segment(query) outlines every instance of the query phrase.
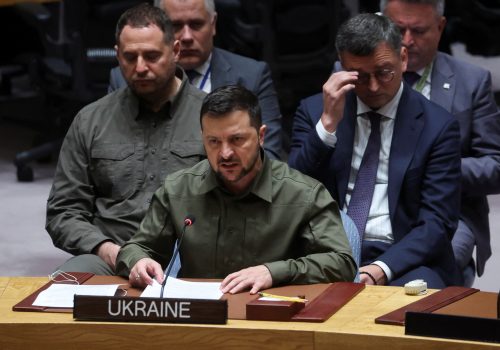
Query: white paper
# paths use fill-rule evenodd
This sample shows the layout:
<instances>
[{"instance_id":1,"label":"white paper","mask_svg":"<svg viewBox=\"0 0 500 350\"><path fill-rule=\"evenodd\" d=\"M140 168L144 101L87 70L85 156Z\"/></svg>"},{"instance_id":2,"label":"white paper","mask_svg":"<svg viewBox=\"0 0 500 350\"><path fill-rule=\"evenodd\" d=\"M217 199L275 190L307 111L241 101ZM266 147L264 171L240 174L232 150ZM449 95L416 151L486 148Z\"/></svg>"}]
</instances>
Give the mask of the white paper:
<instances>
[{"instance_id":1,"label":"white paper","mask_svg":"<svg viewBox=\"0 0 500 350\"><path fill-rule=\"evenodd\" d=\"M35 306L56 307L73 308L74 295L110 296L114 296L119 285L118 284L112 285L84 285L62 284L55 283L39 294L33 304Z\"/></svg>"},{"instance_id":2,"label":"white paper","mask_svg":"<svg viewBox=\"0 0 500 350\"><path fill-rule=\"evenodd\" d=\"M193 282L180 280L169 276L164 289L163 297L168 298L199 299L205 299L218 300L223 294L220 289L221 282ZM141 295L141 297L153 297L157 298L160 297L161 289L161 285L155 280L153 280L153 286L147 286Z\"/></svg>"}]
</instances>

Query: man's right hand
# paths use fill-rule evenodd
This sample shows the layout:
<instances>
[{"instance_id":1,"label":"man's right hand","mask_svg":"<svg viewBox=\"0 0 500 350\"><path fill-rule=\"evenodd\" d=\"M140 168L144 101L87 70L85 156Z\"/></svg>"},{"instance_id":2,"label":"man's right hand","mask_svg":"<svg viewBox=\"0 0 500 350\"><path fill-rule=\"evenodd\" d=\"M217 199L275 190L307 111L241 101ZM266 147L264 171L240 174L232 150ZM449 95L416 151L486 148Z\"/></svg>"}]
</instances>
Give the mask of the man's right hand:
<instances>
[{"instance_id":1,"label":"man's right hand","mask_svg":"<svg viewBox=\"0 0 500 350\"><path fill-rule=\"evenodd\" d=\"M117 256L121 247L118 245L112 242L108 241L102 243L96 248L95 253L97 255L109 265L114 272L115 268Z\"/></svg>"},{"instance_id":2,"label":"man's right hand","mask_svg":"<svg viewBox=\"0 0 500 350\"><path fill-rule=\"evenodd\" d=\"M164 274L163 270L160 264L152 259L148 258L142 258L134 265L130 272L129 277L129 282L132 286L139 287L144 287L147 285L152 285L153 281L153 278L157 280L157 282L161 284L163 282Z\"/></svg>"},{"instance_id":3,"label":"man's right hand","mask_svg":"<svg viewBox=\"0 0 500 350\"><path fill-rule=\"evenodd\" d=\"M358 72L354 71L340 71L333 73L323 86L323 112L321 117L321 121L325 130L331 133L336 131L338 123L340 122L343 116L345 103L345 94L356 86L354 84L357 80L358 76Z\"/></svg>"}]
</instances>

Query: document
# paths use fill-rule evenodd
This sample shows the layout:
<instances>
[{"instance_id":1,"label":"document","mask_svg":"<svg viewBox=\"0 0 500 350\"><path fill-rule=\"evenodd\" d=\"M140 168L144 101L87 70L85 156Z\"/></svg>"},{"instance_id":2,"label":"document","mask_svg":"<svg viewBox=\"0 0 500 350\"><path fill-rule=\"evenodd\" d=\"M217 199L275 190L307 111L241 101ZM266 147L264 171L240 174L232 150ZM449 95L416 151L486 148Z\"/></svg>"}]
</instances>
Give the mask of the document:
<instances>
[{"instance_id":1,"label":"document","mask_svg":"<svg viewBox=\"0 0 500 350\"><path fill-rule=\"evenodd\" d=\"M195 299L207 299L216 300L220 299L223 294L220 289L221 282L192 282L180 280L169 276L164 289L163 297L168 298ZM147 286L141 295L141 297L149 297L160 298L161 286L156 280L153 280L153 285Z\"/></svg>"},{"instance_id":2,"label":"document","mask_svg":"<svg viewBox=\"0 0 500 350\"><path fill-rule=\"evenodd\" d=\"M39 294L33 303L34 306L56 307L67 308L73 308L74 295L110 296L114 296L119 285L118 284L112 285L84 285L62 284L55 283Z\"/></svg>"}]
</instances>

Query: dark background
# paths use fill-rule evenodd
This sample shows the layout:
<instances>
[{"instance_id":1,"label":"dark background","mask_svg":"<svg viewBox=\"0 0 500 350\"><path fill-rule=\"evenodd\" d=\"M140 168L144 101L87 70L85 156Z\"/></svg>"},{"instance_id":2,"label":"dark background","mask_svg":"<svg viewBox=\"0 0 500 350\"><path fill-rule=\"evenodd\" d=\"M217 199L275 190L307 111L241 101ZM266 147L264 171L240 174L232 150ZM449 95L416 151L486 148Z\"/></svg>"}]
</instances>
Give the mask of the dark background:
<instances>
[{"instance_id":1,"label":"dark background","mask_svg":"<svg viewBox=\"0 0 500 350\"><path fill-rule=\"evenodd\" d=\"M0 33L2 41L0 56L0 121L16 123L39 131L39 136L33 141L34 145L63 136L73 117L81 107L104 95L107 87L110 68L117 65L113 50L115 25L120 14L126 9L142 1L130 0L68 0L42 4L28 4L0 7ZM378 10L378 0L360 0L353 11L353 5L341 0L216 0L218 19L216 45L234 52L268 62L271 68L283 118L284 147L287 152L294 113L301 99L319 92L331 71L336 57L333 43L338 26L356 12L374 12ZM500 55L500 0L449 0L446 9L448 24L441 43L441 50L449 52L449 44L459 40L465 43L470 53L489 56Z\"/></svg>"}]
</instances>

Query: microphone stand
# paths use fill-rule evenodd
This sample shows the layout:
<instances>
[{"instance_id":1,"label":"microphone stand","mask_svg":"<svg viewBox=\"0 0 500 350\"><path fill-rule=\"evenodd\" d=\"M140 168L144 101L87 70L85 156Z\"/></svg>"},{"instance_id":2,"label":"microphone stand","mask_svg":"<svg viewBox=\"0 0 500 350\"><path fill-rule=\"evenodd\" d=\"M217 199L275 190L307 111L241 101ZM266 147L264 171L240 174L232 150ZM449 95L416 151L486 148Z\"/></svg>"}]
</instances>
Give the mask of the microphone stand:
<instances>
[{"instance_id":1,"label":"microphone stand","mask_svg":"<svg viewBox=\"0 0 500 350\"><path fill-rule=\"evenodd\" d=\"M167 267L167 269L165 273L165 277L163 283L162 281L161 287L160 298L163 298L164 291L167 280L172 269L174 264L175 259L176 259L179 252L179 249L181 245L186 229L190 224L185 223L183 227L182 234L178 241L173 253L172 257Z\"/></svg>"}]
</instances>

